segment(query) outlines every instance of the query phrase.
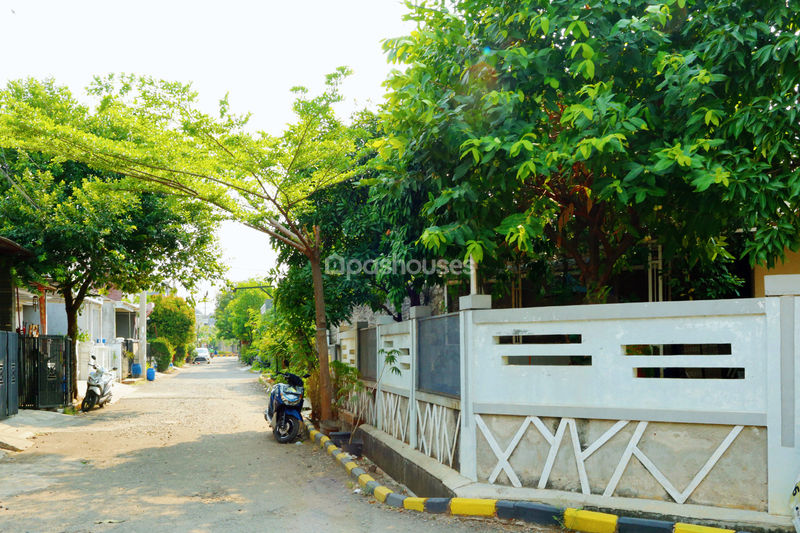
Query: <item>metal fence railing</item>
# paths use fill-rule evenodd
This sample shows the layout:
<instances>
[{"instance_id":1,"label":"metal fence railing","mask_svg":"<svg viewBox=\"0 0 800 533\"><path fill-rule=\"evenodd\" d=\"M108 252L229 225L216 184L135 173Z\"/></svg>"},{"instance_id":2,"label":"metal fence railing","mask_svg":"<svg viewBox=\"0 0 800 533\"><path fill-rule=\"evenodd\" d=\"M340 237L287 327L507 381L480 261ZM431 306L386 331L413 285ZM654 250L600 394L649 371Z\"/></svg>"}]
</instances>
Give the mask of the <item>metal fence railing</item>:
<instances>
[{"instance_id":1,"label":"metal fence railing","mask_svg":"<svg viewBox=\"0 0 800 533\"><path fill-rule=\"evenodd\" d=\"M417 389L428 392L456 397L460 397L460 321L457 313L420 319L418 323L418 360Z\"/></svg>"}]
</instances>

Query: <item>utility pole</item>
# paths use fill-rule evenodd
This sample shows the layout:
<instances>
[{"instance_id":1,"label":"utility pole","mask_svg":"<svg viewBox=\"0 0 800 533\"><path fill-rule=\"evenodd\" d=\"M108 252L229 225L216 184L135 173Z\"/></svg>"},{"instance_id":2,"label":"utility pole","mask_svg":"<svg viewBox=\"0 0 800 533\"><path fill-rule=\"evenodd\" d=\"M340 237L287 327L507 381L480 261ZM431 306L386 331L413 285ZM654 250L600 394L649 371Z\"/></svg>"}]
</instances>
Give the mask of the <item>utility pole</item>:
<instances>
[{"instance_id":1,"label":"utility pole","mask_svg":"<svg viewBox=\"0 0 800 533\"><path fill-rule=\"evenodd\" d=\"M142 291L140 295L139 308L139 339L138 362L141 366L143 376L146 376L147 340L147 291Z\"/></svg>"}]
</instances>

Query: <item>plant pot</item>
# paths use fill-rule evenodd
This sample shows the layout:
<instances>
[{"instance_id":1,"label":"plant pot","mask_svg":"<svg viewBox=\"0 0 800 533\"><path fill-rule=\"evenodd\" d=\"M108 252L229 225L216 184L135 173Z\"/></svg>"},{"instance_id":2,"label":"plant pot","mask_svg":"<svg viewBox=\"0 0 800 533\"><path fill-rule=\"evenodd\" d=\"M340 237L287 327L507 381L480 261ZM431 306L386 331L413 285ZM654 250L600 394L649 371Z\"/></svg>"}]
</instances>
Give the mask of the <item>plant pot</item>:
<instances>
[{"instance_id":1,"label":"plant pot","mask_svg":"<svg viewBox=\"0 0 800 533\"><path fill-rule=\"evenodd\" d=\"M350 440L351 432L340 431L342 432L331 432L329 436L331 440L336 446L341 448L343 444Z\"/></svg>"},{"instance_id":2,"label":"plant pot","mask_svg":"<svg viewBox=\"0 0 800 533\"><path fill-rule=\"evenodd\" d=\"M362 455L363 445L363 441L354 441L352 442L343 442L341 446L342 450L347 453L359 459Z\"/></svg>"}]
</instances>

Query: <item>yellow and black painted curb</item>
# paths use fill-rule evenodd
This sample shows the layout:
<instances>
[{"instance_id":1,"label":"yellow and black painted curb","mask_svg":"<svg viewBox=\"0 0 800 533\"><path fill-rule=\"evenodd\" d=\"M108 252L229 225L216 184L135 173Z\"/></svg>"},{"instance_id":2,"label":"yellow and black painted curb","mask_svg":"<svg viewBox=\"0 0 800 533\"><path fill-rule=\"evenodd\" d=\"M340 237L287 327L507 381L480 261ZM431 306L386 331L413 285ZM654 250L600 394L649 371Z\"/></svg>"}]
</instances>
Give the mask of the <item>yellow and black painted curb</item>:
<instances>
[{"instance_id":1,"label":"yellow and black painted curb","mask_svg":"<svg viewBox=\"0 0 800 533\"><path fill-rule=\"evenodd\" d=\"M563 509L535 502L469 498L428 498L403 496L380 484L352 460L350 455L339 448L326 436L315 429L307 420L311 443L318 445L341 464L358 482L364 493L372 495L380 502L391 506L415 511L463 516L496 517L502 519L516 519L539 525L554 525L585 533L746 533L728 529L658 520L623 517L612 514L571 508Z\"/></svg>"}]
</instances>

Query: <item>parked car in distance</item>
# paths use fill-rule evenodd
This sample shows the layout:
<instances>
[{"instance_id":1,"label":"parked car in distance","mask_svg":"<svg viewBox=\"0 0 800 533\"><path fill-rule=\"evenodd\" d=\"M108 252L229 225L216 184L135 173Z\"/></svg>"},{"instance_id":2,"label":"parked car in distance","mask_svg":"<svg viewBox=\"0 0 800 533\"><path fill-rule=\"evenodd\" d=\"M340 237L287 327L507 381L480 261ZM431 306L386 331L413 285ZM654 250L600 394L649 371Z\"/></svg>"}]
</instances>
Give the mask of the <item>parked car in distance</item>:
<instances>
[{"instance_id":1,"label":"parked car in distance","mask_svg":"<svg viewBox=\"0 0 800 533\"><path fill-rule=\"evenodd\" d=\"M211 364L211 356L209 350L206 348L197 348L195 351L195 356L192 362L196 364L204 363Z\"/></svg>"}]
</instances>

